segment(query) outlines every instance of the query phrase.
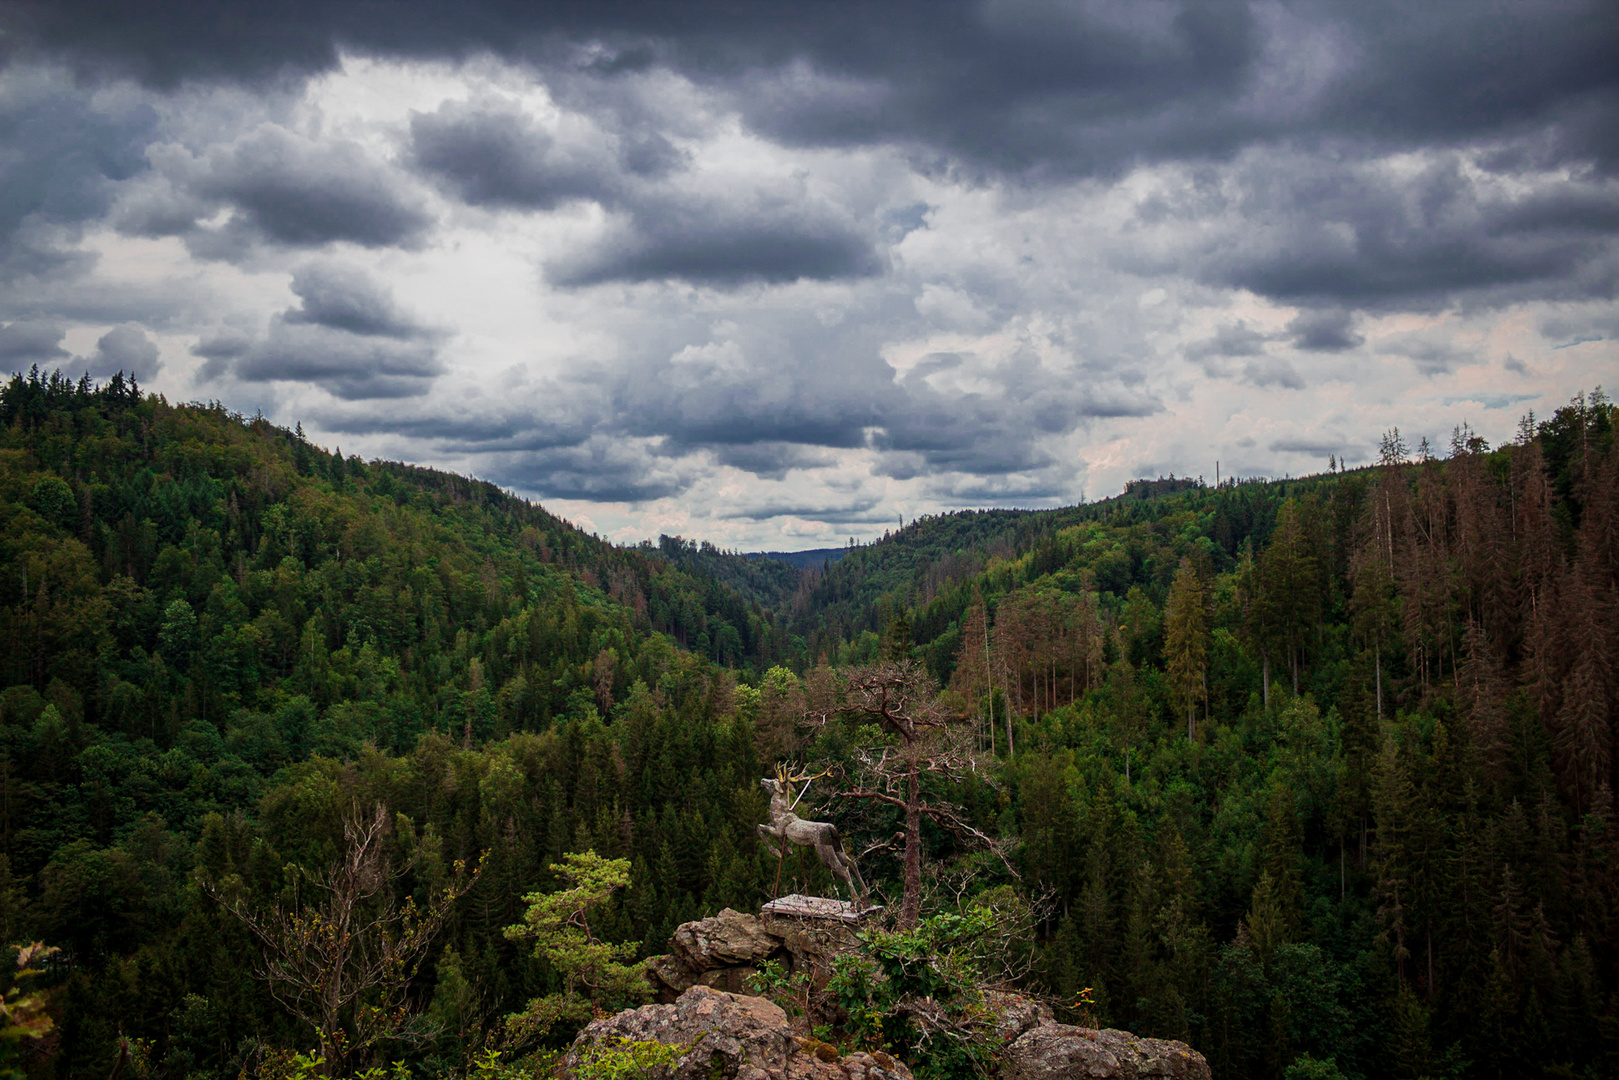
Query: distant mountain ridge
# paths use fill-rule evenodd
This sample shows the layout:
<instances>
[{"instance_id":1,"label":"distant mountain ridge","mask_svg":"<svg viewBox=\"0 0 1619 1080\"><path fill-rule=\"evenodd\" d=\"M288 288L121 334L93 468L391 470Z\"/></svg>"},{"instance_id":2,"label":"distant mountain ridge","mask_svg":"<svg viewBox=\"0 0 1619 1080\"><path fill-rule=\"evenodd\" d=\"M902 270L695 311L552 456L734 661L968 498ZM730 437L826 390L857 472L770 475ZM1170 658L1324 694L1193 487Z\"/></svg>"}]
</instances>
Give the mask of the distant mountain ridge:
<instances>
[{"instance_id":1,"label":"distant mountain ridge","mask_svg":"<svg viewBox=\"0 0 1619 1080\"><path fill-rule=\"evenodd\" d=\"M786 563L801 569L818 569L827 563L835 563L842 559L851 549L847 547L823 548L789 552L773 551L745 553L744 558L756 560L773 560Z\"/></svg>"}]
</instances>

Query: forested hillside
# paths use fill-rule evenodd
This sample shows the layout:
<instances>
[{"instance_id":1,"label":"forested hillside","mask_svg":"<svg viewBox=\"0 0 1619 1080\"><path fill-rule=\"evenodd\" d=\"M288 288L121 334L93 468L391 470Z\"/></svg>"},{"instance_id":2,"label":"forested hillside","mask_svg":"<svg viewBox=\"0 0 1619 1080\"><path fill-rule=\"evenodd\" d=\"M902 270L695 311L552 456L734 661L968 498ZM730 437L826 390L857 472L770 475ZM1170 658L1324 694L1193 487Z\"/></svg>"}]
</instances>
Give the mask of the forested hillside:
<instances>
[{"instance_id":1,"label":"forested hillside","mask_svg":"<svg viewBox=\"0 0 1619 1080\"><path fill-rule=\"evenodd\" d=\"M1619 831L1613 812L1619 481L1614 406L1593 393L1496 449L1460 427L1442 459L1387 434L1377 467L1280 482L1146 482L1107 502L1049 512L984 511L929 518L804 572L678 540L618 549L477 480L327 452L261 419L161 401L119 377L99 387L34 373L5 385L0 410L0 935L60 947L40 981L59 1027L45 1040L0 1040L0 1067L60 1078L131 1073L180 1078L288 1075L285 1053L317 1042L254 972L261 944L237 912L301 904L374 807L385 810L390 896L429 912L446 885L466 884L404 993L393 1040L353 1051L351 1065L403 1059L414 1076L470 1076L493 1048L515 1056L501 1019L565 985L565 972L504 935L569 852L629 860L629 887L591 925L601 937L658 953L678 922L829 880L808 858L779 863L756 839L767 803L757 781L780 760L830 774L809 800L838 823L877 894L897 910L904 879L895 806L832 794L858 785L881 734L857 703L867 664L918 661L938 684L937 715L977 749L970 770L927 778L929 805L959 804L959 829L924 828L926 911L943 910L1007 886L1034 912L1028 988L1060 1000L1074 1018L1190 1041L1223 1077L1608 1076L1619 1067ZM973 835L995 840L1008 863L974 853Z\"/></svg>"},{"instance_id":2,"label":"forested hillside","mask_svg":"<svg viewBox=\"0 0 1619 1080\"><path fill-rule=\"evenodd\" d=\"M445 862L492 852L477 894L450 938L451 960L477 979L487 1010L515 1007L547 975L499 934L565 850L637 855L638 890L622 931L659 945L676 923L717 902L751 904L763 884L751 828L762 808L751 734L733 726L736 675L711 661L741 666L772 655L772 628L755 607L715 580L691 578L658 555L614 548L489 485L426 470L328 454L287 431L213 407L171 406L117 377L102 388L34 375L12 379L0 403L0 915L3 939L41 938L56 946L65 1007L52 1062L59 1075L106 1074L120 1033L150 1040L154 1071L232 1075L264 1044L302 1045L279 1008L236 961L252 945L199 891L199 882L234 873L267 898L290 881L290 863L317 868L334 856L351 801L382 799Z\"/></svg>"},{"instance_id":3,"label":"forested hillside","mask_svg":"<svg viewBox=\"0 0 1619 1080\"><path fill-rule=\"evenodd\" d=\"M1495 449L1459 426L1443 459L1388 432L1377 467L1292 481L1141 487L1106 503L1038 514L970 513L919 522L805 583L793 625L823 655L857 660L895 650L924 658L1003 763L999 832L1018 841L1025 883L1053 897L1043 972L1061 997L1091 988L1094 1019L1146 1034L1184 1038L1207 1053L1217 1076L1279 1076L1304 1053L1351 1076L1611 1075L1618 1066L1619 848L1612 803L1619 546L1619 456L1612 445L1616 410L1598 391L1539 423L1526 417L1516 443Z\"/></svg>"}]
</instances>

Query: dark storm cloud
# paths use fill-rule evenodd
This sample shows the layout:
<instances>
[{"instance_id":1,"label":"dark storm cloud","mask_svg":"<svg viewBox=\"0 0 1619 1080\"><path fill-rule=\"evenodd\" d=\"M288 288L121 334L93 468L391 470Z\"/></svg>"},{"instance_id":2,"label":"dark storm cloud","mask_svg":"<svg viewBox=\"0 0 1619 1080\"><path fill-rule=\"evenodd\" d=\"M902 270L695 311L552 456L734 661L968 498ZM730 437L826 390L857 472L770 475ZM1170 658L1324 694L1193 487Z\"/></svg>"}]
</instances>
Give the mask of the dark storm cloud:
<instances>
[{"instance_id":1,"label":"dark storm cloud","mask_svg":"<svg viewBox=\"0 0 1619 1080\"><path fill-rule=\"evenodd\" d=\"M1555 343L1553 349L1569 348L1588 342L1619 339L1619 309L1611 305L1603 305L1593 308L1549 311L1540 318L1538 329L1543 337Z\"/></svg>"},{"instance_id":2,"label":"dark storm cloud","mask_svg":"<svg viewBox=\"0 0 1619 1080\"><path fill-rule=\"evenodd\" d=\"M1619 53L1619 10L1604 0L1473 5L1413 5L1394 0L1361 3L1347 0L1334 12L1348 29L1354 57L1321 96L1314 124L1386 138L1393 133L1417 143L1496 133L1534 132L1529 146L1503 149L1507 158L1525 154L1546 159L1598 160L1610 169L1619 163L1619 132L1612 124L1619 78L1614 59Z\"/></svg>"},{"instance_id":3,"label":"dark storm cloud","mask_svg":"<svg viewBox=\"0 0 1619 1080\"><path fill-rule=\"evenodd\" d=\"M1043 470L1056 463L1044 444L1047 437L1063 435L1098 417L1147 416L1162 407L1153 397L1119 387L1090 385L1069 375L1044 367L1034 356L1022 353L996 364L948 353L928 355L897 381L902 395L885 409L875 427L871 443L882 455L878 471L899 479L950 472L992 477ZM974 375L989 380L1001 390L998 395L981 392L945 392L935 389L929 378L964 366L972 359Z\"/></svg>"},{"instance_id":4,"label":"dark storm cloud","mask_svg":"<svg viewBox=\"0 0 1619 1080\"><path fill-rule=\"evenodd\" d=\"M573 200L593 201L617 212L611 228L590 246L549 260L548 279L562 287L673 279L717 286L870 276L882 269L871 234L834 205L806 198L795 188L689 193L659 183L684 164L684 155L657 131L617 131L577 122L564 132L550 132L509 101L446 102L435 113L412 116L410 156L415 166L473 205L546 211Z\"/></svg>"},{"instance_id":5,"label":"dark storm cloud","mask_svg":"<svg viewBox=\"0 0 1619 1080\"><path fill-rule=\"evenodd\" d=\"M909 148L917 165L970 177L1060 181L1160 161L1223 162L1253 146L1290 147L1310 165L1266 159L1240 177L1232 228L1259 223L1253 235L1176 255L1204 281L1316 307L1359 309L1445 304L1463 293L1499 303L1527 297L1613 296L1619 195L1605 179L1619 163L1619 9L1606 0L1529 0L1509 5L1432 5L1333 0L1308 5L934 0L927 3L777 2L738 13L733 3L454 3L225 5L197 0L148 5L71 2L9 4L13 56L63 56L87 73L127 73L165 87L194 79L250 82L330 70L343 50L417 58L493 55L533 63L559 99L607 123L606 143L575 146L489 100L446 105L413 121L410 151L416 166L473 204L544 209L580 197L617 208L618 227L591 249L552 260L551 278L562 285L679 279L717 285L866 276L883 266L866 228L822 207L627 194L626 176L661 176L679 167L679 153L645 117L624 127L610 88L664 67L683 74L737 109L754 131L782 142L826 146L890 144ZM391 173L351 144L306 145L284 132L262 131L210 159L189 194L237 208L231 226L188 236L196 251L234 258L258 237L293 246L340 240L375 246L413 242L428 224L421 206ZM1376 174L1362 163L1407 149L1479 152L1482 166L1519 194L1485 191L1454 159L1441 159L1414 177ZM188 209L155 197L144 207L145 228L177 230ZM1353 338L1325 330L1298 334L1298 348L1333 352Z\"/></svg>"},{"instance_id":6,"label":"dark storm cloud","mask_svg":"<svg viewBox=\"0 0 1619 1080\"><path fill-rule=\"evenodd\" d=\"M1073 502L1072 483L1080 474L1070 468L1065 475L1054 476L1049 473L1034 477L1020 475L985 477L968 476L937 480L928 486L929 494L949 505L978 507L995 506L1010 506L1034 508L1053 506Z\"/></svg>"},{"instance_id":7,"label":"dark storm cloud","mask_svg":"<svg viewBox=\"0 0 1619 1080\"><path fill-rule=\"evenodd\" d=\"M1091 422L1162 412L1155 351L1119 328L1046 362L939 353L896 375L883 348L942 331L1010 335L1018 318L1105 297L1117 270L1253 294L1300 310L1279 333L1230 324L1182 350L1214 378L1295 391L1363 342L1359 314L1557 301L1561 344L1608 334L1619 272L1619 11L1610 0L1526 0L1508 5L1413 5L1371 0L1287 3L1022 0L724 3L315 2L118 4L62 1L0 7L6 76L62 58L84 77L78 88L19 96L0 83L0 278L79 271L92 256L70 250L99 214L127 235L180 237L195 255L268 265L332 243L421 249L433 234L429 187L472 208L532 214L592 202L536 256L550 284L580 291L544 298L610 344L607 358L577 359L578 383L515 392L489 415L449 415L425 398L327 424L328 429L393 434L494 463L497 480L552 497L637 501L677 493L720 464L770 478L851 459L958 499L1046 499L1075 475L1057 447ZM211 332L196 344L204 378L307 383L348 401L424 395L442 370L446 331L422 324L371 279L325 262L294 276L297 303L251 333ZM320 92L302 100L302 135L246 114L237 104L204 105L212 83L273 87L298 102L302 77L333 70L342 54L410 58L499 57L519 64L458 71L473 96L372 126L380 142L346 142L343 93L376 91L363 73L334 81L331 116ZM1099 223L1095 249L996 268L1009 217L1061 202L1095 210L1108 182L1141 166L1129 185L1149 190L1132 221ZM121 73L167 89L160 142L138 110L91 106L94 91L117 98ZM1378 344L1430 377L1471 361L1442 334ZM876 512L829 498L748 509L818 518ZM558 107L536 116L487 87L528 80ZM975 270L930 279L948 248ZM860 288L755 289L749 286L858 280ZM781 147L886 148L836 158ZM484 214L455 211L456 228L493 228ZM690 282L705 290L590 286ZM6 317L64 312L22 303ZM751 179L760 165L804 175ZM523 394L546 418L521 416Z\"/></svg>"},{"instance_id":8,"label":"dark storm cloud","mask_svg":"<svg viewBox=\"0 0 1619 1080\"><path fill-rule=\"evenodd\" d=\"M1619 16L1606 0L1417 6L1385 0L1347 0L1292 6L1231 2L1071 3L1060 0L929 0L925 3L810 2L670 4L605 0L541 5L512 2L327 3L310 0L247 6L179 0L160 5L60 0L8 5L14 48L67 56L82 67L130 74L164 86L195 78L250 81L331 69L342 49L415 57L459 57L481 52L575 67L580 75L612 80L662 64L719 87L733 88L753 127L779 138L828 146L901 140L994 171L1089 171L1147 158L1226 153L1252 139L1336 133L1407 146L1537 129L1541 154L1616 162L1619 142L1612 123Z\"/></svg>"},{"instance_id":9,"label":"dark storm cloud","mask_svg":"<svg viewBox=\"0 0 1619 1080\"><path fill-rule=\"evenodd\" d=\"M59 345L66 331L61 324L46 320L20 320L7 324L0 324L0 368L11 370L9 366L48 362L64 359L70 354Z\"/></svg>"},{"instance_id":10,"label":"dark storm cloud","mask_svg":"<svg viewBox=\"0 0 1619 1080\"><path fill-rule=\"evenodd\" d=\"M316 325L293 324L278 316L272 322L266 339L230 368L237 378L251 382L287 381L314 384L345 400L410 397L426 393L431 379L443 371L434 343L406 342L361 336Z\"/></svg>"},{"instance_id":11,"label":"dark storm cloud","mask_svg":"<svg viewBox=\"0 0 1619 1080\"><path fill-rule=\"evenodd\" d=\"M550 262L547 276L557 285L579 287L614 281L647 281L677 279L723 287L758 282L777 284L803 279L822 280L876 275L883 267L870 238L831 205L782 201L755 195L739 203L709 198L655 197L642 201L602 239L585 250Z\"/></svg>"},{"instance_id":12,"label":"dark storm cloud","mask_svg":"<svg viewBox=\"0 0 1619 1080\"><path fill-rule=\"evenodd\" d=\"M1384 343L1384 351L1407 358L1422 375L1431 376L1447 373L1476 358L1470 353L1457 348L1447 341L1427 339L1415 335Z\"/></svg>"},{"instance_id":13,"label":"dark storm cloud","mask_svg":"<svg viewBox=\"0 0 1619 1080\"><path fill-rule=\"evenodd\" d=\"M868 524L894 521L894 514L885 511L880 514L873 513L881 504L881 499L875 496L860 496L837 503L807 503L792 501L765 501L720 515L729 520L761 521L779 517L794 517L833 524Z\"/></svg>"},{"instance_id":14,"label":"dark storm cloud","mask_svg":"<svg viewBox=\"0 0 1619 1080\"><path fill-rule=\"evenodd\" d=\"M836 457L819 446L776 440L744 444L721 445L713 447L716 460L723 464L767 479L782 480L792 469L812 469L836 464Z\"/></svg>"},{"instance_id":15,"label":"dark storm cloud","mask_svg":"<svg viewBox=\"0 0 1619 1080\"><path fill-rule=\"evenodd\" d=\"M235 260L263 243L309 248L345 241L366 247L413 246L433 220L405 176L349 140L315 141L273 125L264 125L233 143L214 147L195 160L178 147L162 146L152 151L159 175L131 189L115 210L114 223L123 233L146 236L181 235L194 255ZM220 226L199 224L224 209L230 214Z\"/></svg>"},{"instance_id":16,"label":"dark storm cloud","mask_svg":"<svg viewBox=\"0 0 1619 1080\"><path fill-rule=\"evenodd\" d=\"M226 361L235 359L248 353L252 349L253 340L249 335L236 331L227 331L198 340L199 341L192 351L196 355L215 361Z\"/></svg>"},{"instance_id":17,"label":"dark storm cloud","mask_svg":"<svg viewBox=\"0 0 1619 1080\"><path fill-rule=\"evenodd\" d=\"M1340 438L1287 438L1273 441L1269 448L1272 452L1299 453L1318 455L1337 453L1342 449L1345 441Z\"/></svg>"},{"instance_id":18,"label":"dark storm cloud","mask_svg":"<svg viewBox=\"0 0 1619 1080\"><path fill-rule=\"evenodd\" d=\"M347 400L413 397L426 393L432 379L445 370L438 354L445 332L412 319L400 309L389 291L357 268L315 263L295 273L291 287L302 303L273 317L264 340L249 345L233 335L199 346L195 351L210 358L204 376L230 371L236 378L250 382L301 382L320 386L336 397Z\"/></svg>"},{"instance_id":19,"label":"dark storm cloud","mask_svg":"<svg viewBox=\"0 0 1619 1080\"><path fill-rule=\"evenodd\" d=\"M575 420L542 420L531 413L509 414L480 413L467 414L438 411L420 415L379 415L371 410L355 414L330 412L321 414L322 426L329 430L349 434L370 434L385 433L430 440L446 451L480 453L565 449L580 446L589 439L593 425Z\"/></svg>"},{"instance_id":20,"label":"dark storm cloud","mask_svg":"<svg viewBox=\"0 0 1619 1080\"><path fill-rule=\"evenodd\" d=\"M898 379L868 351L871 321L849 319L843 328L824 328L813 316L802 312L774 324L761 337L745 326L732 326L737 339L681 348L670 361L597 366L576 381L550 384L531 392L546 416L514 411L379 417L370 414L322 418L326 430L361 433L384 432L431 440L441 451L480 456L507 483L550 497L644 500L678 492L719 464L780 481L792 470L834 466L837 448L872 450L875 473L900 479L964 472L988 476L1028 497L1056 494L1062 483L1060 464L1041 442L1103 416L1145 416L1163 408L1152 396L1116 384L1082 385L1072 377L1045 369L1030 355L999 364L949 354L931 356ZM940 392L927 379L971 363L973 379L1007 388L1002 394ZM794 506L823 521L826 507ZM1029 474L1044 470L1052 475L1037 482ZM606 470L590 480L590 468Z\"/></svg>"},{"instance_id":21,"label":"dark storm cloud","mask_svg":"<svg viewBox=\"0 0 1619 1080\"><path fill-rule=\"evenodd\" d=\"M750 458L770 474L786 466L761 448L776 444L848 449L866 445L865 429L877 423L900 399L891 384L884 384L868 369L834 368L821 374L798 357L778 358L776 369L761 368L736 375L722 374L696 379L674 378L664 372L647 378L626 372L614 398L615 425L634 435L664 438L668 452L680 453L713 448L735 466L745 469Z\"/></svg>"},{"instance_id":22,"label":"dark storm cloud","mask_svg":"<svg viewBox=\"0 0 1619 1080\"><path fill-rule=\"evenodd\" d=\"M204 358L206 362L198 370L198 377L203 381L211 381L223 375L229 370L231 362L248 354L255 343L251 335L235 330L227 330L201 338L191 350L194 355Z\"/></svg>"},{"instance_id":23,"label":"dark storm cloud","mask_svg":"<svg viewBox=\"0 0 1619 1080\"><path fill-rule=\"evenodd\" d=\"M1520 394L1485 394L1447 397L1441 400L1442 405L1449 407L1461 404L1478 403L1487 411L1492 411L1515 407L1525 402L1537 400L1541 395L1536 393Z\"/></svg>"},{"instance_id":24,"label":"dark storm cloud","mask_svg":"<svg viewBox=\"0 0 1619 1080\"><path fill-rule=\"evenodd\" d=\"M128 323L110 330L99 339L96 350L89 356L75 358L75 366L81 366L93 378L102 379L119 371L148 381L162 368L158 347L147 335L143 327L133 323Z\"/></svg>"},{"instance_id":25,"label":"dark storm cloud","mask_svg":"<svg viewBox=\"0 0 1619 1080\"><path fill-rule=\"evenodd\" d=\"M273 126L250 135L231 148L211 154L193 187L200 195L222 199L235 207L238 215L271 241L294 246L317 246L334 241L347 241L370 247L409 243L431 222L426 213L393 173L352 142L330 141L316 144Z\"/></svg>"},{"instance_id":26,"label":"dark storm cloud","mask_svg":"<svg viewBox=\"0 0 1619 1080\"><path fill-rule=\"evenodd\" d=\"M333 264L313 264L294 273L291 289L301 300L300 308L285 313L288 322L325 326L358 335L407 339L434 335L433 331L414 320L401 310L388 290L365 273L355 268Z\"/></svg>"},{"instance_id":27,"label":"dark storm cloud","mask_svg":"<svg viewBox=\"0 0 1619 1080\"><path fill-rule=\"evenodd\" d=\"M1433 308L1467 297L1488 303L1538 298L1611 298L1619 284L1619 180L1590 174L1560 180L1478 173L1458 154L1442 153L1412 167L1378 162L1345 162L1288 152L1256 151L1237 167L1225 188L1211 192L1195 172L1170 193L1143 202L1138 220L1165 239L1162 250L1130 250L1119 257L1122 265L1158 271L1189 270L1207 284L1246 289L1281 301L1337 310ZM1301 344L1332 345L1353 340L1333 330L1329 317L1295 330Z\"/></svg>"},{"instance_id":28,"label":"dark storm cloud","mask_svg":"<svg viewBox=\"0 0 1619 1080\"><path fill-rule=\"evenodd\" d=\"M1189 345L1186 350L1187 358L1197 360L1213 357L1243 357L1256 356L1263 353L1270 336L1254 330L1245 323L1240 323L1220 328L1212 337Z\"/></svg>"},{"instance_id":29,"label":"dark storm cloud","mask_svg":"<svg viewBox=\"0 0 1619 1080\"><path fill-rule=\"evenodd\" d=\"M611 502L641 502L679 494L689 485L690 477L643 454L639 448L614 439L597 437L577 445L497 458L491 460L491 475L498 483L520 489L538 492L546 497Z\"/></svg>"},{"instance_id":30,"label":"dark storm cloud","mask_svg":"<svg viewBox=\"0 0 1619 1080\"><path fill-rule=\"evenodd\" d=\"M682 154L656 131L615 137L599 130L581 131L571 139L553 136L511 102L488 100L473 102L447 102L434 113L413 115L411 122L411 156L416 167L444 183L464 201L474 205L548 210L574 198L616 204L625 193L626 178L665 176L682 162Z\"/></svg>"},{"instance_id":31,"label":"dark storm cloud","mask_svg":"<svg viewBox=\"0 0 1619 1080\"><path fill-rule=\"evenodd\" d=\"M109 203L112 183L134 174L146 165L140 150L155 118L149 107L129 107L111 113L94 107L85 92L55 85L47 76L21 77L0 94L0 238L9 237L26 217L34 214L51 221L77 222L100 215Z\"/></svg>"},{"instance_id":32,"label":"dark storm cloud","mask_svg":"<svg viewBox=\"0 0 1619 1080\"><path fill-rule=\"evenodd\" d=\"M1250 361L1242 366L1242 379L1258 387L1274 386L1288 389L1301 390L1305 388L1306 384L1303 378L1290 362L1282 358L1268 356Z\"/></svg>"},{"instance_id":33,"label":"dark storm cloud","mask_svg":"<svg viewBox=\"0 0 1619 1080\"><path fill-rule=\"evenodd\" d=\"M1343 309L1304 310L1287 325L1293 347L1306 351L1325 352L1338 352L1350 350L1364 344L1364 337L1355 332L1353 314Z\"/></svg>"},{"instance_id":34,"label":"dark storm cloud","mask_svg":"<svg viewBox=\"0 0 1619 1080\"><path fill-rule=\"evenodd\" d=\"M142 152L156 117L150 108L109 93L96 102L89 88L74 86L52 73L0 69L0 207L0 281L29 277L70 276L86 268L88 259L71 251L80 224L105 214L118 183L146 167ZM4 48L4 26L0 23L0 49Z\"/></svg>"},{"instance_id":35,"label":"dark storm cloud","mask_svg":"<svg viewBox=\"0 0 1619 1080\"><path fill-rule=\"evenodd\" d=\"M566 401L564 393L547 393L544 400L559 415L543 418L520 407L473 412L405 404L384 416L374 410L326 409L316 415L324 429L334 433L362 435L384 434L428 441L440 452L475 455L480 462L479 472L500 484L550 498L639 502L678 493L688 487L693 477L689 467L653 452L645 440L597 430L611 427L610 418L585 404Z\"/></svg>"}]
</instances>

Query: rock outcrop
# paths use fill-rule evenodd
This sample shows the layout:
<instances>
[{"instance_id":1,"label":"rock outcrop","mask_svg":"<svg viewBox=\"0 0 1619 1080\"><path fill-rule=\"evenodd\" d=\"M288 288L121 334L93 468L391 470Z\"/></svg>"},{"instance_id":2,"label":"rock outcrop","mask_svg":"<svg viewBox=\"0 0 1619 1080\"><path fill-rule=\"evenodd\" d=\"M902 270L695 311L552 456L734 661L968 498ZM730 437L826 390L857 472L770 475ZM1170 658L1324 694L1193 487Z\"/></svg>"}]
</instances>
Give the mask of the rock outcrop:
<instances>
[{"instance_id":1,"label":"rock outcrop","mask_svg":"<svg viewBox=\"0 0 1619 1080\"><path fill-rule=\"evenodd\" d=\"M657 1000L670 1003L681 993L695 985L702 985L734 993L746 992L746 978L757 970L757 965L768 959L788 959L789 955L780 939L768 933L758 918L727 908L714 917L682 924L670 939L672 953L649 959L648 972Z\"/></svg>"},{"instance_id":2,"label":"rock outcrop","mask_svg":"<svg viewBox=\"0 0 1619 1080\"><path fill-rule=\"evenodd\" d=\"M649 960L649 975L660 1002L593 1022L580 1035L563 1062L563 1075L568 1077L595 1047L613 1047L625 1040L687 1047L666 1077L679 1080L910 1080L907 1066L887 1055L859 1052L842 1056L830 1045L795 1033L785 1012L771 1000L747 995L747 979L764 961L779 960L789 971L809 971L813 982L820 986L835 955L861 947L854 927L839 919L750 915L727 908L714 917L680 925L670 942L672 953ZM990 991L985 1002L996 1016L998 1076L1006 1080L1206 1080L1212 1075L1204 1058L1182 1042L1140 1038L1123 1031L1090 1029L1056 1023L1046 1005L1020 995Z\"/></svg>"},{"instance_id":3,"label":"rock outcrop","mask_svg":"<svg viewBox=\"0 0 1619 1080\"><path fill-rule=\"evenodd\" d=\"M561 1075L571 1077L595 1047L618 1047L623 1040L687 1047L667 1073L668 1080L909 1080L912 1075L903 1064L884 1054L857 1053L842 1057L826 1044L794 1036L786 1012L767 999L729 993L698 985L685 990L674 1003L648 1005L592 1022L580 1034L561 1063Z\"/></svg>"},{"instance_id":4,"label":"rock outcrop","mask_svg":"<svg viewBox=\"0 0 1619 1080\"><path fill-rule=\"evenodd\" d=\"M1047 1021L1027 1030L1003 1049L999 1074L1003 1080L1067 1080L1081 1078L1117 1078L1121 1080L1159 1080L1209 1080L1211 1073L1205 1058L1182 1042L1139 1038L1125 1031L1088 1029Z\"/></svg>"},{"instance_id":5,"label":"rock outcrop","mask_svg":"<svg viewBox=\"0 0 1619 1080\"><path fill-rule=\"evenodd\" d=\"M1003 1045L1011 1043L1026 1032L1040 1025L1054 1021L1051 1009L1045 1004L1018 994L999 991L988 991L985 995L985 1004L997 1018L995 1028L999 1040Z\"/></svg>"},{"instance_id":6,"label":"rock outcrop","mask_svg":"<svg viewBox=\"0 0 1619 1080\"><path fill-rule=\"evenodd\" d=\"M781 949L780 941L765 932L759 919L726 907L715 917L682 924L677 928L670 942L675 954L697 971L732 965L753 965Z\"/></svg>"},{"instance_id":7,"label":"rock outcrop","mask_svg":"<svg viewBox=\"0 0 1619 1080\"><path fill-rule=\"evenodd\" d=\"M747 980L765 960L779 960L788 971L809 970L818 984L825 979L833 956L860 948L854 927L837 919L767 917L763 919L727 908L714 917L682 924L670 939L671 953L648 961L648 972L657 1001L668 1003L692 986L702 985L735 993L747 992Z\"/></svg>"}]
</instances>

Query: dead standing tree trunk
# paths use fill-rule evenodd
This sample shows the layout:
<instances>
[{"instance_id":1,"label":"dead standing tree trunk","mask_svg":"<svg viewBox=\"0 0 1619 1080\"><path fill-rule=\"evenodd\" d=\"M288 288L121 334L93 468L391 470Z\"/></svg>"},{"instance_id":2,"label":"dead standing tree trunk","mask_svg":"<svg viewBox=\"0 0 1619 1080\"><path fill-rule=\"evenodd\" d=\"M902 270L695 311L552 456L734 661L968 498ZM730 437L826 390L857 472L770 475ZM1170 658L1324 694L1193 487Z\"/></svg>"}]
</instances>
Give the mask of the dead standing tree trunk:
<instances>
[{"instance_id":1,"label":"dead standing tree trunk","mask_svg":"<svg viewBox=\"0 0 1619 1080\"><path fill-rule=\"evenodd\" d=\"M354 806L344 820L345 851L324 876L305 875L316 898L287 907L279 903L267 910L253 910L239 893L228 897L217 883L204 886L259 939L265 954L260 972L278 1001L315 1029L327 1075L342 1075L382 1039L410 1038L407 992L431 942L455 903L476 881L482 866L469 870L459 861L448 883L420 910L412 897L398 903L394 895L395 882L410 866L393 867L385 850L390 823L386 809L380 805L369 815Z\"/></svg>"},{"instance_id":2,"label":"dead standing tree trunk","mask_svg":"<svg viewBox=\"0 0 1619 1080\"><path fill-rule=\"evenodd\" d=\"M969 733L961 731L940 703L936 686L921 664L908 660L883 663L854 672L847 682L846 711L878 723L896 742L861 751L862 768L855 787L839 793L841 797L870 800L893 806L904 814L903 897L899 920L900 928L912 928L919 922L921 905L922 823L924 816L969 842L999 851L993 840L969 824L959 806L925 801L921 784L925 774L957 779L976 766Z\"/></svg>"}]
</instances>

